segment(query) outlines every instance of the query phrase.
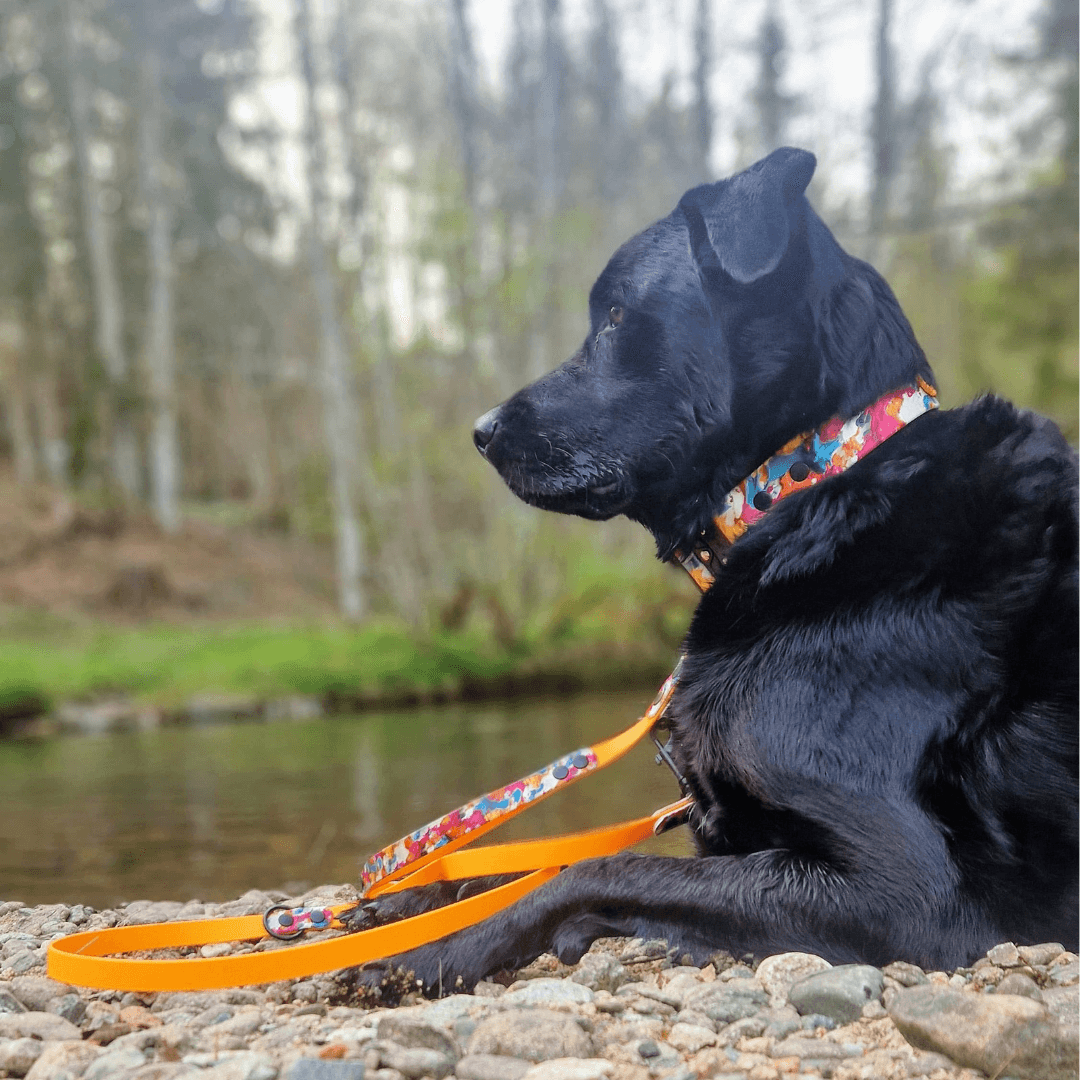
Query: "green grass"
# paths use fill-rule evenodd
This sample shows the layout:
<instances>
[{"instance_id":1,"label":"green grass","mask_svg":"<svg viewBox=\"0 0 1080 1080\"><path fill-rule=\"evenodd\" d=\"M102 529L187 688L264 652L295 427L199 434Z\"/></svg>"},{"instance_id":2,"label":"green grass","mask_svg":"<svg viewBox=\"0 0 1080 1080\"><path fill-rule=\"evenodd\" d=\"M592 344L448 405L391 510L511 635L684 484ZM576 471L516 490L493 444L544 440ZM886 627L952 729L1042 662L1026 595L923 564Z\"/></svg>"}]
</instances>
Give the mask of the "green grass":
<instances>
[{"instance_id":1,"label":"green grass","mask_svg":"<svg viewBox=\"0 0 1080 1080\"><path fill-rule=\"evenodd\" d=\"M96 626L74 628L62 636L0 637L0 714L19 709L21 702L41 701L46 708L64 700L122 695L169 709L179 707L191 697L209 693L244 694L268 700L301 693L346 706L448 698L498 696L547 691L559 687L603 687L629 679L651 683L674 652L658 641L612 647L596 640L523 642L511 649L501 649L476 633L417 635L395 624L383 623L357 628L345 626L248 626L184 628L154 623L135 630Z\"/></svg>"}]
</instances>

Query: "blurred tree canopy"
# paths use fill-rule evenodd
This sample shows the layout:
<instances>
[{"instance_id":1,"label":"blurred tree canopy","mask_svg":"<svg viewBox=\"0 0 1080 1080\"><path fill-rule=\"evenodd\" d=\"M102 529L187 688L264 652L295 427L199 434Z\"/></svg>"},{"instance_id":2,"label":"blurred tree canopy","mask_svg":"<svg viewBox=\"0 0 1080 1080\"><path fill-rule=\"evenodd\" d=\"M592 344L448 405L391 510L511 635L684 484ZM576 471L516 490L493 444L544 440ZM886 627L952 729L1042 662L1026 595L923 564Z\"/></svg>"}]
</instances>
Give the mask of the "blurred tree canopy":
<instances>
[{"instance_id":1,"label":"blurred tree canopy","mask_svg":"<svg viewBox=\"0 0 1080 1080\"><path fill-rule=\"evenodd\" d=\"M611 589L639 588L650 546L628 522L589 526L518 507L470 449L472 418L573 352L583 328L587 288L617 243L672 208L685 188L742 166L779 144L801 140L823 158L811 196L848 248L873 259L891 280L938 373L946 405L991 389L1053 416L1077 440L1077 12L1070 0L1046 0L1027 11L1028 45L1010 51L983 44L987 89L958 121L942 72L976 42L981 0L948 3L937 36L914 45L906 29L920 9L914 0L879 0L872 6L763 0L745 36L722 34L730 0L694 0L667 8L658 0L513 0L497 79L477 59L491 52L479 6L463 0L419 0L392 6L354 0L4 0L0 5L0 373L0 453L24 484L48 484L61 514L80 501L148 511L169 532L200 507L230 505L247 524L336 544L340 607L348 618L391 613L418 627L474 622L505 642L541 622L552 635ZM837 36L868 57L861 174L829 152L827 106L789 80ZM686 8L665 30L675 56L650 84L626 26ZM979 141L979 124L997 132L993 161L976 186L957 176L958 145ZM647 606L665 601L654 572Z\"/></svg>"}]
</instances>

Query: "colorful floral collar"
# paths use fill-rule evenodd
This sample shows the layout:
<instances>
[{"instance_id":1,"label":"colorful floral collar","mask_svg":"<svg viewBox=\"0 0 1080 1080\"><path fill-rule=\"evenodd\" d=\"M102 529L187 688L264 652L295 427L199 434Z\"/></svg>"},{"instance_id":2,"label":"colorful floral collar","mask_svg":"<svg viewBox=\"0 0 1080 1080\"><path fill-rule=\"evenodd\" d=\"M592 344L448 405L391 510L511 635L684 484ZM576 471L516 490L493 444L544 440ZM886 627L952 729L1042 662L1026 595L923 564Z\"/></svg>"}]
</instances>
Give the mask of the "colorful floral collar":
<instances>
[{"instance_id":1,"label":"colorful floral collar","mask_svg":"<svg viewBox=\"0 0 1080 1080\"><path fill-rule=\"evenodd\" d=\"M723 508L714 520L715 532L686 554L678 551L674 555L701 590L706 591L716 579L710 565L753 524L781 499L842 472L920 415L938 407L937 390L918 377L917 385L885 394L857 416L845 421L836 416L815 431L796 436L725 496Z\"/></svg>"}]
</instances>

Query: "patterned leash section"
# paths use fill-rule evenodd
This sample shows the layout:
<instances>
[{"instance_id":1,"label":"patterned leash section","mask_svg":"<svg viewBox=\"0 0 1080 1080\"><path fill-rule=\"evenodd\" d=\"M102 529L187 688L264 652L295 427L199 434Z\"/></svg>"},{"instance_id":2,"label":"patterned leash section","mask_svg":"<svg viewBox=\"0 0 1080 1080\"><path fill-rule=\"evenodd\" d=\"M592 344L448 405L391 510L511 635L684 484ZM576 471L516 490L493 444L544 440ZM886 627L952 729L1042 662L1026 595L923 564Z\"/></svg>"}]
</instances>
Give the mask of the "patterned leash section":
<instances>
[{"instance_id":1,"label":"patterned leash section","mask_svg":"<svg viewBox=\"0 0 1080 1080\"><path fill-rule=\"evenodd\" d=\"M373 897L406 872L414 872L433 858L445 855L478 838L523 810L619 758L645 737L664 713L675 689L681 668L681 660L661 688L653 702L640 719L623 732L592 747L586 747L564 756L535 772L486 794L417 829L372 855L361 868L360 877L364 897Z\"/></svg>"}]
</instances>

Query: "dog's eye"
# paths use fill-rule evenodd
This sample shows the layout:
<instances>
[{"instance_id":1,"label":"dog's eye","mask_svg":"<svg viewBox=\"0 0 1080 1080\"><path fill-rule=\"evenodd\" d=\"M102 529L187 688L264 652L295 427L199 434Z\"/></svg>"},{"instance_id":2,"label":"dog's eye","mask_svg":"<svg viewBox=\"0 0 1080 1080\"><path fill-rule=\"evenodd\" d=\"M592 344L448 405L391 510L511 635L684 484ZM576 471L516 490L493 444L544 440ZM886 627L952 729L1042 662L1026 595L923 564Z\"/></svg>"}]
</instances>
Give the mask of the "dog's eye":
<instances>
[{"instance_id":1,"label":"dog's eye","mask_svg":"<svg viewBox=\"0 0 1080 1080\"><path fill-rule=\"evenodd\" d=\"M622 322L624 313L623 308L617 305L613 305L609 311L609 318L611 326L617 326Z\"/></svg>"}]
</instances>

